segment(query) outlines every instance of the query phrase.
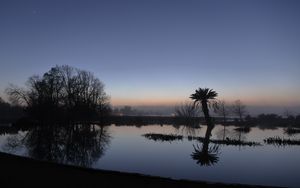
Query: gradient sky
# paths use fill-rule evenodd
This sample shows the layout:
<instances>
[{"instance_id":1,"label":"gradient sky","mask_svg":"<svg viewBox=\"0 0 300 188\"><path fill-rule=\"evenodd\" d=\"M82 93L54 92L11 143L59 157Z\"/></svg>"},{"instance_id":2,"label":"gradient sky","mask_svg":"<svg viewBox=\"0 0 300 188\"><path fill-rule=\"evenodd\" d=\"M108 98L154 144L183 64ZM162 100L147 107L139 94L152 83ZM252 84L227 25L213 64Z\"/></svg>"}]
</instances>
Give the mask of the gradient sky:
<instances>
[{"instance_id":1,"label":"gradient sky","mask_svg":"<svg viewBox=\"0 0 300 188\"><path fill-rule=\"evenodd\" d=\"M111 97L113 105L149 105L172 104L186 100L197 87L207 87L214 88L219 94L221 99L231 100L240 99L250 105L265 105L300 106L300 1L280 0L248 0L225 1L175 0L130 0L110 1L40 0L35 1L25 0L0 0L0 95L4 96L4 90L8 83L13 83L22 86L30 75L37 74L42 74L53 66L66 64L91 71L105 83L107 92Z\"/></svg>"}]
</instances>

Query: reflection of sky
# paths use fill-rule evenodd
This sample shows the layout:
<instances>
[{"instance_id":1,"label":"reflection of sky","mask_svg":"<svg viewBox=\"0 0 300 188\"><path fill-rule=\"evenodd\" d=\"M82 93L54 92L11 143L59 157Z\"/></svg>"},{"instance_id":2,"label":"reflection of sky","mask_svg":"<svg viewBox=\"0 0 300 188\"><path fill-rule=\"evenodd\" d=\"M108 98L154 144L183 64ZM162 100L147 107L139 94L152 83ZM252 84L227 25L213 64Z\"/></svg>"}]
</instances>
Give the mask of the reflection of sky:
<instances>
[{"instance_id":1,"label":"reflection of sky","mask_svg":"<svg viewBox=\"0 0 300 188\"><path fill-rule=\"evenodd\" d=\"M181 179L190 179L217 182L239 183L284 186L295 186L299 184L299 179L296 173L300 167L298 146L277 147L272 145L266 145L254 147L243 146L245 147L230 146L222 145L220 151L220 160L216 165L207 167L198 165L192 159L190 155L193 151L193 144L200 144L195 141L191 142L184 138L182 141L164 142L148 140L140 135L147 133L179 134L177 130L170 126L145 126L138 128L128 126L120 127L111 126L110 129L114 133L112 141L110 146L103 157L96 163L97 168L121 171L145 173L152 175L170 177ZM286 137L283 133L283 129L271 130L261 130L253 127L251 132L245 135L247 141L255 141L262 142L264 137L275 136ZM223 126L216 126L213 130L212 137L216 138L215 133L223 129ZM203 126L197 136L205 136L206 127ZM232 134L234 127L230 126L226 128ZM293 139L300 139L299 135Z\"/></svg>"},{"instance_id":2,"label":"reflection of sky","mask_svg":"<svg viewBox=\"0 0 300 188\"><path fill-rule=\"evenodd\" d=\"M299 167L299 157L300 153L297 146L278 147L271 145L266 145L254 147L243 146L245 147L229 146L223 145L220 149L219 161L216 165L207 167L197 165L190 155L193 151L193 144L200 144L195 141L188 141L184 138L182 141L164 142L148 140L140 135L147 133L180 134L176 130L170 126L162 126L144 126L140 128L127 126L121 127L110 126L110 130L114 133L110 147L105 154L96 165L97 168L121 171L136 172L159 176L171 177L179 179L189 179L219 182L236 183L285 186L295 186L299 184L299 177L297 174ZM271 130L261 130L253 127L251 132L244 135L247 141L252 141L263 142L264 137L277 136L289 138L283 134L283 129ZM223 129L223 126L217 126L213 129L212 138L216 138L215 133ZM205 136L206 127L203 126L197 136ZM233 129L236 128L231 126L226 128L233 135ZM292 139L300 139L299 135Z\"/></svg>"},{"instance_id":3,"label":"reflection of sky","mask_svg":"<svg viewBox=\"0 0 300 188\"><path fill-rule=\"evenodd\" d=\"M67 64L94 72L105 84L114 104L158 104L171 103L188 97L198 86L215 88L223 98L231 100L239 98L251 104L278 104L283 105L300 104L299 96L300 92L299 81L300 38L299 11L300 5L298 1L174 1L62 1L14 1L2 0L0 4L0 65L0 88L2 92L9 82L19 84L23 84L27 77L33 74L45 72L52 66L56 64Z\"/></svg>"},{"instance_id":4,"label":"reflection of sky","mask_svg":"<svg viewBox=\"0 0 300 188\"><path fill-rule=\"evenodd\" d=\"M149 140L142 136L146 133L179 134L184 134L177 130L184 130L183 127L176 129L171 126L152 125L139 127L131 126L116 126L112 125L107 128L112 137L111 141L103 156L94 164L93 168L142 173L150 175L169 177L180 179L188 179L218 182L269 185L296 187L300 182L300 177L298 172L300 167L300 153L299 146L293 146L279 147L271 145L264 145L263 138L275 136L290 138L284 133L282 128L274 130L263 130L253 127L249 133L243 134L247 141L256 141L262 143L263 145L254 147L242 146L244 147L220 145L219 162L212 166L198 166L191 156L193 149L193 144L197 144L201 147L201 143L195 141L189 141L185 138L182 140L171 142L164 142ZM217 124L212 132L212 138L217 139L217 135L224 127ZM205 137L206 125L197 130L197 136ZM226 127L228 137L235 135L234 126ZM5 145L8 135L0 135L0 146ZM292 136L292 139L300 139L300 134ZM22 155L21 151L15 151L16 154ZM20 130L18 134L23 134ZM22 152L26 155L26 150ZM0 150L3 151L3 146Z\"/></svg>"}]
</instances>

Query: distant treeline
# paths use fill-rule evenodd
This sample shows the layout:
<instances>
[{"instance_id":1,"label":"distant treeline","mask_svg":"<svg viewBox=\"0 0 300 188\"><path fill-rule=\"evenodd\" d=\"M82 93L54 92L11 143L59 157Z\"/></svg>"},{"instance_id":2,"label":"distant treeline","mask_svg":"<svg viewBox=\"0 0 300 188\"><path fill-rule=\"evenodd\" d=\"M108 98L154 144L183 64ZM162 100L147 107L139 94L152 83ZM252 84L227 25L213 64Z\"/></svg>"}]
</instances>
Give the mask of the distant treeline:
<instances>
[{"instance_id":1,"label":"distant treeline","mask_svg":"<svg viewBox=\"0 0 300 188\"><path fill-rule=\"evenodd\" d=\"M112 115L110 116L95 116L86 120L86 119L81 121L97 122L106 125L114 124L117 125L129 125L138 126L159 124L182 125L186 125L195 127L206 124L204 117L190 117L158 116L126 116ZM251 117L250 115L247 115L242 122L238 119L234 118L228 118L226 122L224 122L222 117L214 117L213 119L215 124L230 125L242 126L249 127L258 126L262 128L285 127L300 127L300 115L294 116L284 117L274 114L262 114L255 117ZM19 124L32 124L32 119L31 121L29 117L25 118L24 107L11 105L0 98L0 123L10 123L15 122L19 119ZM74 119L74 121L80 122L80 120Z\"/></svg>"},{"instance_id":2,"label":"distant treeline","mask_svg":"<svg viewBox=\"0 0 300 188\"><path fill-rule=\"evenodd\" d=\"M184 125L196 127L207 124L204 117L193 117L187 118L183 117L163 116L110 116L102 118L102 122L106 124L125 125L133 125L137 126L148 125L158 124L158 125L162 124L179 125ZM294 116L289 116L288 118L284 118L278 115L274 114L262 114L256 117L246 116L245 121L239 121L239 119L228 119L228 121L224 122L222 117L213 117L214 124L219 124L227 126L232 125L244 127L255 127L257 126L263 128L286 127L300 127L300 115Z\"/></svg>"},{"instance_id":3,"label":"distant treeline","mask_svg":"<svg viewBox=\"0 0 300 188\"><path fill-rule=\"evenodd\" d=\"M162 116L124 116L112 115L106 117L100 116L96 116L82 121L99 122L103 123L107 125L111 124L122 125L135 125L137 126L159 124L184 125L194 126L198 126L201 124L206 124L204 117L184 117ZM283 117L276 114L261 114L255 117L247 115L242 122L238 119L234 118L228 118L226 122L224 122L222 117L214 117L213 119L215 124L229 125L244 126L250 127L255 126L259 126L263 128L276 127L300 127L300 115L295 116ZM15 122L26 115L24 112L24 107L11 105L0 98L0 123L8 123ZM80 121L75 118L74 121ZM24 123L24 119L20 121ZM29 117L25 122L28 122Z\"/></svg>"},{"instance_id":4,"label":"distant treeline","mask_svg":"<svg viewBox=\"0 0 300 188\"><path fill-rule=\"evenodd\" d=\"M290 115L287 117L283 117L276 114L261 114L256 117L252 117L249 115L245 117L245 122L247 125L258 126L263 128L274 127L300 127L300 115L295 115L297 116Z\"/></svg>"},{"instance_id":5,"label":"distant treeline","mask_svg":"<svg viewBox=\"0 0 300 188\"><path fill-rule=\"evenodd\" d=\"M187 119L186 118L169 116L103 116L99 117L95 117L88 120L76 120L60 123L76 123L74 124L89 123L102 125L104 126L113 124L117 126L134 126L157 125L169 125L178 126L182 125L196 128L202 125L206 125L206 120L202 117L195 117ZM300 115L292 118L283 118L277 115L273 114L263 114L256 117L247 117L243 122L236 120L228 121L224 123L222 118L213 118L214 124L218 124L226 126L237 126L245 128L253 127L266 128L277 128L275 127L292 128L290 127L300 128ZM19 120L14 124L20 127L29 127L33 125L40 125L41 123L37 121L33 121L29 118L24 118Z\"/></svg>"}]
</instances>

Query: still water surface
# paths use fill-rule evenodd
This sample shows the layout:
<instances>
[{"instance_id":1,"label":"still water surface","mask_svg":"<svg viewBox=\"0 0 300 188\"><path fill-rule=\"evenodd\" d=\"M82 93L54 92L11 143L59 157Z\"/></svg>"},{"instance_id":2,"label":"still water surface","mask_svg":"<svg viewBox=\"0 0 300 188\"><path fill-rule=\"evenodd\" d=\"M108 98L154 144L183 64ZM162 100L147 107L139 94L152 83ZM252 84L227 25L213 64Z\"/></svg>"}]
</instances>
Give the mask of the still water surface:
<instances>
[{"instance_id":1,"label":"still water surface","mask_svg":"<svg viewBox=\"0 0 300 188\"><path fill-rule=\"evenodd\" d=\"M224 127L220 125L214 127L208 141L202 141L194 139L188 139L189 136L204 138L207 130L206 125L199 128L189 128L184 126L158 125L151 125L138 127L134 126L120 126L112 125L103 127L96 125L76 125L78 126L55 127L37 127L27 130L20 130L7 132L0 135L0 150L8 153L61 163L83 166L91 168L113 170L125 172L132 172L178 179L186 179L217 182L252 184L296 187L300 186L300 146L278 146L264 143L264 138L278 136L282 138L300 139L300 134L288 135L284 133L284 129L280 128L271 130L267 129L251 128L250 132L237 132L233 126ZM182 139L170 141L148 139L143 134L152 133L182 135ZM225 139L238 140L247 143L254 142L261 145L221 144ZM205 142L208 147L204 153Z\"/></svg>"}]
</instances>

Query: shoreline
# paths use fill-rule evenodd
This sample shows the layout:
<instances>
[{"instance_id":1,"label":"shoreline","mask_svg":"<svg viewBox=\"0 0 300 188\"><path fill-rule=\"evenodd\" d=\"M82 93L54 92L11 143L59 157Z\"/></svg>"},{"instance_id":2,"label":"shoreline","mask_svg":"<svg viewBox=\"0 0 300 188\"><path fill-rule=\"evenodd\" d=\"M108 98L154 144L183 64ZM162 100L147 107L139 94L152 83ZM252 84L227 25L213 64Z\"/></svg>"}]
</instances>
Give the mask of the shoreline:
<instances>
[{"instance_id":1,"label":"shoreline","mask_svg":"<svg viewBox=\"0 0 300 188\"><path fill-rule=\"evenodd\" d=\"M0 174L1 185L5 187L22 187L26 186L35 187L55 187L59 186L70 187L92 187L96 186L111 187L154 187L163 187L165 188L170 187L174 188L203 187L203 188L210 187L247 187L251 188L256 187L274 187L272 186L246 185L240 184L211 183L203 181L181 180L140 174L105 170L94 169L47 162L0 152L0 156L1 176Z\"/></svg>"}]
</instances>

